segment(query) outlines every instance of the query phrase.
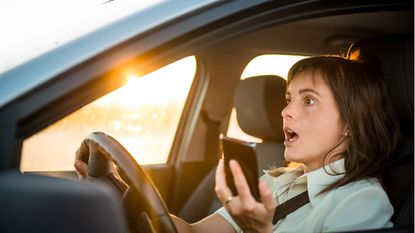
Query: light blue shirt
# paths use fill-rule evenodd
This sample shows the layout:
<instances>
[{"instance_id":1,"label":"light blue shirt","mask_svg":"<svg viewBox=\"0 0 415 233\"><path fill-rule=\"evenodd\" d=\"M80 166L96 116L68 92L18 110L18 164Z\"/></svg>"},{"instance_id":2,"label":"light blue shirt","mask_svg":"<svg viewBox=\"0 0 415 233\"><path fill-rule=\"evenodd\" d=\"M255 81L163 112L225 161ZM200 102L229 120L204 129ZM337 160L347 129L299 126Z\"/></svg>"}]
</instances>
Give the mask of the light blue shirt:
<instances>
[{"instance_id":1,"label":"light blue shirt","mask_svg":"<svg viewBox=\"0 0 415 233\"><path fill-rule=\"evenodd\" d=\"M274 177L266 173L266 174L260 178L266 181L278 203L282 203L299 194L307 189L308 191L310 202L278 221L273 228L273 232L329 232L359 230L392 227L390 220L393 213L393 208L387 196L380 183L376 178L360 180L321 194L316 195L328 185L341 178L343 174L331 174L344 172L344 159L340 159L322 168L303 174L302 167L290 169L278 177ZM216 212L223 217L235 228L236 232L242 232L238 225L233 221L226 209L222 207Z\"/></svg>"}]
</instances>

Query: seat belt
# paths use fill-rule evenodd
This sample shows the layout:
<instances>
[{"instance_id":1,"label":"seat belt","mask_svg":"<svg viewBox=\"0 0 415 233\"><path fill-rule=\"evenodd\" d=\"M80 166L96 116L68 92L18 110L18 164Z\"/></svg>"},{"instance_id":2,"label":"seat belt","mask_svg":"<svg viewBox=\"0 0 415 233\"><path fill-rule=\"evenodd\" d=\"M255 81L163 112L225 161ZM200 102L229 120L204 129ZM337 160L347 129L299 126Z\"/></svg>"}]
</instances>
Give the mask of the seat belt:
<instances>
[{"instance_id":1,"label":"seat belt","mask_svg":"<svg viewBox=\"0 0 415 233\"><path fill-rule=\"evenodd\" d=\"M310 202L308 194L308 191L306 191L302 193L277 206L276 209L274 213L273 223L274 225L281 219L285 217L296 210Z\"/></svg>"}]
</instances>

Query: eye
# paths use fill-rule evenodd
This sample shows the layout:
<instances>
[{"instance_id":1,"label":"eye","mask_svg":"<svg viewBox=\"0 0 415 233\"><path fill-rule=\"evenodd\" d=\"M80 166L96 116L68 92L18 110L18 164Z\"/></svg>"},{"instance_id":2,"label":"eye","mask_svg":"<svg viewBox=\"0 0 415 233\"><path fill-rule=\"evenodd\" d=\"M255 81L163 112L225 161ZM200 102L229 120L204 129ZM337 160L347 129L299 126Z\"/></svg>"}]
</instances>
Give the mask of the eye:
<instances>
[{"instance_id":1,"label":"eye","mask_svg":"<svg viewBox=\"0 0 415 233\"><path fill-rule=\"evenodd\" d=\"M315 104L315 100L314 99L310 97L306 97L305 100L306 105L311 105Z\"/></svg>"},{"instance_id":2,"label":"eye","mask_svg":"<svg viewBox=\"0 0 415 233\"><path fill-rule=\"evenodd\" d=\"M290 97L286 97L286 102L288 105L291 101L291 98Z\"/></svg>"}]
</instances>

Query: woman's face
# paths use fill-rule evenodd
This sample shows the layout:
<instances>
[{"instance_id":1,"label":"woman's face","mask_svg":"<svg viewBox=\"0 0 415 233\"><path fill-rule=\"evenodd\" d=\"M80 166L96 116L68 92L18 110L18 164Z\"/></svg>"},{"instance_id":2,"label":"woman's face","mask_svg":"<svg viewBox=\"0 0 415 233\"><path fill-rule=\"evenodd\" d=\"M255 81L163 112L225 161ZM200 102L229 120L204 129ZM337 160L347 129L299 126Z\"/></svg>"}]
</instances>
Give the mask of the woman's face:
<instances>
[{"instance_id":1,"label":"woman's face","mask_svg":"<svg viewBox=\"0 0 415 233\"><path fill-rule=\"evenodd\" d=\"M323 159L326 154L340 143L344 133L344 127L335 100L331 91L319 72L313 72L305 70L297 74L293 79L287 89L286 97L287 101L287 106L282 110L283 122L283 128L285 135L285 157L287 160L304 164L306 171L311 171L319 168L323 166ZM330 152L327 158L345 148L343 144Z\"/></svg>"}]
</instances>

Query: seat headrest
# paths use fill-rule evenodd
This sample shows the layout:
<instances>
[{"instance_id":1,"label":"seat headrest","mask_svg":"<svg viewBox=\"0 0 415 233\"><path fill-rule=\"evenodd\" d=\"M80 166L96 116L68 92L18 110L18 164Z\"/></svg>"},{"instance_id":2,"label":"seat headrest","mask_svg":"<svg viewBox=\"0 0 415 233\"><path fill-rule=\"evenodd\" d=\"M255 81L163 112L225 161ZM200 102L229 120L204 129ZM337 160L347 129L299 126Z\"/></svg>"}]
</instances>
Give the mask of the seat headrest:
<instances>
[{"instance_id":1,"label":"seat headrest","mask_svg":"<svg viewBox=\"0 0 415 233\"><path fill-rule=\"evenodd\" d=\"M406 134L413 134L413 99L414 95L413 91L414 81L414 58L413 35L409 34L397 34L391 35L370 38L362 40L352 45L348 53L349 55L355 51L360 49L360 57L364 60L376 62L381 68L386 81L386 85L390 91L390 95L393 106L399 118L401 126L401 131Z\"/></svg>"},{"instance_id":2,"label":"seat headrest","mask_svg":"<svg viewBox=\"0 0 415 233\"><path fill-rule=\"evenodd\" d=\"M281 110L286 106L285 94L285 90L286 83L284 79L278 76L270 75L265 75L248 78L239 81L234 97L234 103L238 122L242 130L248 134L263 139L264 141L269 140L284 141L284 134L282 130L282 121Z\"/></svg>"}]
</instances>

